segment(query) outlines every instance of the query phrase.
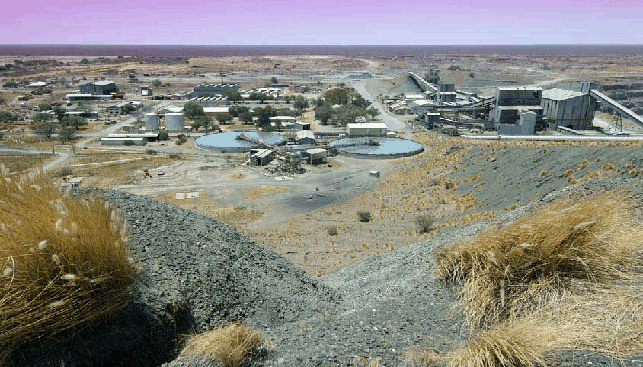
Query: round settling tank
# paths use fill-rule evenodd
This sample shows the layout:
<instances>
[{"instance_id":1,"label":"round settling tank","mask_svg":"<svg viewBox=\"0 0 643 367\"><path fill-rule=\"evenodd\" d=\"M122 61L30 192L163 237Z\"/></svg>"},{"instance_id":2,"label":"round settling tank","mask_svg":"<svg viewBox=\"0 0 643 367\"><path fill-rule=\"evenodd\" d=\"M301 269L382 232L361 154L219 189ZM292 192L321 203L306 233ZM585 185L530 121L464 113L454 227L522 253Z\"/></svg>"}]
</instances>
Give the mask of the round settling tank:
<instances>
[{"instance_id":1,"label":"round settling tank","mask_svg":"<svg viewBox=\"0 0 643 367\"><path fill-rule=\"evenodd\" d=\"M329 148L334 149L340 154L348 156L352 156L362 158L378 158L383 159L403 157L417 154L424 151L424 147L419 143L409 140L398 138L374 137L363 137L359 138L346 138L335 140L329 143Z\"/></svg>"},{"instance_id":2,"label":"round settling tank","mask_svg":"<svg viewBox=\"0 0 643 367\"><path fill-rule=\"evenodd\" d=\"M167 131L183 131L185 126L184 121L184 113L165 113L165 127Z\"/></svg>"},{"instance_id":3,"label":"round settling tank","mask_svg":"<svg viewBox=\"0 0 643 367\"><path fill-rule=\"evenodd\" d=\"M158 131L159 129L159 116L155 113L147 113L149 114L145 114L145 118L146 128L147 131Z\"/></svg>"},{"instance_id":4,"label":"round settling tank","mask_svg":"<svg viewBox=\"0 0 643 367\"><path fill-rule=\"evenodd\" d=\"M282 145L286 140L280 135L267 132L254 132L230 132L204 135L196 139L196 146L203 149L215 151L228 152L247 152L256 147L263 146L275 146Z\"/></svg>"}]
</instances>

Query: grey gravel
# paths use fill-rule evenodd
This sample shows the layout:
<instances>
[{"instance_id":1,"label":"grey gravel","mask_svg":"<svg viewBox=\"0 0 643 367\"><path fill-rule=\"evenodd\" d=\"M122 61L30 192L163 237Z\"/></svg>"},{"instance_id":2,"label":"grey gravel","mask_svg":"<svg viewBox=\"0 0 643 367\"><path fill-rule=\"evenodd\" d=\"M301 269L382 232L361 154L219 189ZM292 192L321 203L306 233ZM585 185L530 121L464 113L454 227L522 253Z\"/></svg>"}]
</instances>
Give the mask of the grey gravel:
<instances>
[{"instance_id":1,"label":"grey gravel","mask_svg":"<svg viewBox=\"0 0 643 367\"><path fill-rule=\"evenodd\" d=\"M432 252L438 246L474 235L491 223L478 223L451 229L431 237L426 241L375 257L367 258L321 278L312 277L276 253L254 242L231 227L206 216L147 198L116 191L97 191L119 209L131 228L130 241L137 265L141 268L130 307L106 324L87 327L69 341L37 340L13 353L10 366L220 366L215 360L176 358L181 346L182 335L210 330L222 321L241 321L260 330L272 343L261 357L252 362L252 366L347 366L358 358L381 358L381 366L406 366L406 353L412 344L443 352L469 336L462 317L453 307L457 292L436 278ZM623 187L629 189L637 203L643 203L641 180L616 177L573 185L546 195L538 201L504 213L493 222L507 222L536 207L562 196L597 192ZM547 360L553 365L576 365L639 366L641 358L629 357L620 360L587 351L560 351L551 353Z\"/></svg>"}]
</instances>

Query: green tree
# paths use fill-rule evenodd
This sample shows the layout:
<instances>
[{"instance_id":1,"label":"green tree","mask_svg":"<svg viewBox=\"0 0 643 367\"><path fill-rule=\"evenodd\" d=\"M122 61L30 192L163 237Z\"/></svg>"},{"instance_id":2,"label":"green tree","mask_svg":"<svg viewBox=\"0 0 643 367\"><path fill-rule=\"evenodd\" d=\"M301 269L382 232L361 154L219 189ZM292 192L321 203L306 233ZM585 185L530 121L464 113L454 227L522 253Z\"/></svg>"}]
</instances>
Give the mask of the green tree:
<instances>
[{"instance_id":1,"label":"green tree","mask_svg":"<svg viewBox=\"0 0 643 367\"><path fill-rule=\"evenodd\" d=\"M271 77L271 80L270 80L272 84L277 84L278 82L278 80L276 76Z\"/></svg>"},{"instance_id":2,"label":"green tree","mask_svg":"<svg viewBox=\"0 0 643 367\"><path fill-rule=\"evenodd\" d=\"M351 101L352 104L359 107L367 108L371 103L363 98L360 94L355 94L357 95L354 95Z\"/></svg>"},{"instance_id":3,"label":"green tree","mask_svg":"<svg viewBox=\"0 0 643 367\"><path fill-rule=\"evenodd\" d=\"M202 106L199 104L195 102L187 102L184 104L184 108L183 110L185 117L190 118L188 119L195 120L198 116L202 116L206 114L205 113Z\"/></svg>"},{"instance_id":4,"label":"green tree","mask_svg":"<svg viewBox=\"0 0 643 367\"><path fill-rule=\"evenodd\" d=\"M169 139L169 135L167 131L163 130L160 130L158 134L158 139L161 141L167 141Z\"/></svg>"},{"instance_id":5,"label":"green tree","mask_svg":"<svg viewBox=\"0 0 643 367\"><path fill-rule=\"evenodd\" d=\"M297 109L298 111L302 111L309 107L309 101L304 97L300 95L297 95L293 103L293 107Z\"/></svg>"},{"instance_id":6,"label":"green tree","mask_svg":"<svg viewBox=\"0 0 643 367\"><path fill-rule=\"evenodd\" d=\"M59 126L54 123L50 122L44 122L35 128L36 133L44 137L49 138L57 131L58 127Z\"/></svg>"},{"instance_id":7,"label":"green tree","mask_svg":"<svg viewBox=\"0 0 643 367\"><path fill-rule=\"evenodd\" d=\"M337 104L342 105L348 103L348 91L343 88L335 88L325 92L324 95L325 103L326 103L332 106Z\"/></svg>"},{"instance_id":8,"label":"green tree","mask_svg":"<svg viewBox=\"0 0 643 367\"><path fill-rule=\"evenodd\" d=\"M240 93L236 90L232 89L226 89L222 92L222 96L228 98L228 101L235 103L239 102L242 98Z\"/></svg>"},{"instance_id":9,"label":"green tree","mask_svg":"<svg viewBox=\"0 0 643 367\"><path fill-rule=\"evenodd\" d=\"M19 84L14 81L10 81L5 83L1 86L4 88L18 88Z\"/></svg>"},{"instance_id":10,"label":"green tree","mask_svg":"<svg viewBox=\"0 0 643 367\"><path fill-rule=\"evenodd\" d=\"M53 118L53 116L52 115L47 113L40 112L35 114L32 117L32 121L35 122L48 122L52 120Z\"/></svg>"},{"instance_id":11,"label":"green tree","mask_svg":"<svg viewBox=\"0 0 643 367\"><path fill-rule=\"evenodd\" d=\"M64 116L65 116L67 111L64 107L58 106L53 106L53 111L57 118L61 123Z\"/></svg>"},{"instance_id":12,"label":"green tree","mask_svg":"<svg viewBox=\"0 0 643 367\"><path fill-rule=\"evenodd\" d=\"M155 87L159 87L162 86L163 83L158 79L156 79L152 81L151 85Z\"/></svg>"},{"instance_id":13,"label":"green tree","mask_svg":"<svg viewBox=\"0 0 643 367\"><path fill-rule=\"evenodd\" d=\"M232 121L232 116L228 113L217 113L216 112L215 117L218 122L223 124L228 122L231 121Z\"/></svg>"},{"instance_id":14,"label":"green tree","mask_svg":"<svg viewBox=\"0 0 643 367\"><path fill-rule=\"evenodd\" d=\"M250 109L246 106L245 106L234 105L229 107L229 113L234 117L239 117L240 114L244 112L248 112L249 110Z\"/></svg>"},{"instance_id":15,"label":"green tree","mask_svg":"<svg viewBox=\"0 0 643 367\"><path fill-rule=\"evenodd\" d=\"M68 127L65 127L61 128L58 134L61 143L66 143L74 139L76 134L76 130L74 128Z\"/></svg>"},{"instance_id":16,"label":"green tree","mask_svg":"<svg viewBox=\"0 0 643 367\"><path fill-rule=\"evenodd\" d=\"M333 112L331 108L327 106L322 106L315 109L315 119L319 120L323 125L326 125L330 120L332 118Z\"/></svg>"},{"instance_id":17,"label":"green tree","mask_svg":"<svg viewBox=\"0 0 643 367\"><path fill-rule=\"evenodd\" d=\"M248 111L243 112L239 113L239 120L240 120L245 123L249 123L252 122L253 114Z\"/></svg>"},{"instance_id":18,"label":"green tree","mask_svg":"<svg viewBox=\"0 0 643 367\"><path fill-rule=\"evenodd\" d=\"M346 104L338 108L333 111L332 121L334 125L341 126L345 126L349 123L354 123L357 117L366 115L365 109L351 104Z\"/></svg>"},{"instance_id":19,"label":"green tree","mask_svg":"<svg viewBox=\"0 0 643 367\"><path fill-rule=\"evenodd\" d=\"M366 113L371 116L372 120L373 119L380 114L379 110L376 108L372 106L371 106L366 109Z\"/></svg>"},{"instance_id":20,"label":"green tree","mask_svg":"<svg viewBox=\"0 0 643 367\"><path fill-rule=\"evenodd\" d=\"M209 128L212 124L212 119L211 117L206 115L201 115L203 116L198 116L195 120L194 124L192 124L192 127L196 130L197 130L201 127L205 127L205 132L208 133Z\"/></svg>"},{"instance_id":21,"label":"green tree","mask_svg":"<svg viewBox=\"0 0 643 367\"><path fill-rule=\"evenodd\" d=\"M5 123L7 123L17 121L17 116L11 112L7 111L0 111L0 122Z\"/></svg>"},{"instance_id":22,"label":"green tree","mask_svg":"<svg viewBox=\"0 0 643 367\"><path fill-rule=\"evenodd\" d=\"M42 102L37 105L39 111L45 111L50 110L52 109L52 105L50 103L46 102Z\"/></svg>"},{"instance_id":23,"label":"green tree","mask_svg":"<svg viewBox=\"0 0 643 367\"><path fill-rule=\"evenodd\" d=\"M270 126L270 117L273 117L273 112L271 107L267 105L267 107L260 109L259 108L255 109L255 115L256 113L258 118L257 122L257 126L262 127Z\"/></svg>"},{"instance_id":24,"label":"green tree","mask_svg":"<svg viewBox=\"0 0 643 367\"><path fill-rule=\"evenodd\" d=\"M87 58L83 58L79 63L85 65L89 64L90 62Z\"/></svg>"},{"instance_id":25,"label":"green tree","mask_svg":"<svg viewBox=\"0 0 643 367\"><path fill-rule=\"evenodd\" d=\"M80 116L72 115L65 115L61 121L61 125L64 127L69 127L78 130L80 126L84 126L88 125L88 123L86 119Z\"/></svg>"}]
</instances>

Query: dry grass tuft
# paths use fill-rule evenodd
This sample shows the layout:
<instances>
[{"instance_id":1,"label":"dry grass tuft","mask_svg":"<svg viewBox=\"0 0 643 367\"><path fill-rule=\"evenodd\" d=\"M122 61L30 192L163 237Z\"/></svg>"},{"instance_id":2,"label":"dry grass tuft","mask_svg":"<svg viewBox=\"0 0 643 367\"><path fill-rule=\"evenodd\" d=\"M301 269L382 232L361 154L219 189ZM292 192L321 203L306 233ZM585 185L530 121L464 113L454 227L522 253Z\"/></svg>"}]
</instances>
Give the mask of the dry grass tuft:
<instances>
[{"instance_id":1,"label":"dry grass tuft","mask_svg":"<svg viewBox=\"0 0 643 367\"><path fill-rule=\"evenodd\" d=\"M201 357L216 359L225 365L231 367L238 367L243 363L247 363L260 352L260 348L268 342L261 336L259 331L246 326L240 323L229 323L221 326L220 328L190 337L187 344L181 352L180 356Z\"/></svg>"},{"instance_id":2,"label":"dry grass tuft","mask_svg":"<svg viewBox=\"0 0 643 367\"><path fill-rule=\"evenodd\" d=\"M546 366L543 354L557 344L556 336L561 334L561 330L547 324L533 322L533 320L522 320L518 322L508 322L492 330L482 332L464 341L459 349L451 352L448 359L447 367L481 367L504 366Z\"/></svg>"},{"instance_id":3,"label":"dry grass tuft","mask_svg":"<svg viewBox=\"0 0 643 367\"><path fill-rule=\"evenodd\" d=\"M37 338L58 336L63 331L72 330L85 323L111 316L124 306L129 295L128 287L133 281L135 272L126 242L127 234L125 226L107 203L95 197L80 198L62 193L41 175L21 180L0 175L0 292L0 364L16 346Z\"/></svg>"},{"instance_id":4,"label":"dry grass tuft","mask_svg":"<svg viewBox=\"0 0 643 367\"><path fill-rule=\"evenodd\" d=\"M528 214L509 224L484 231L469 242L462 242L440 248L435 251L439 276L448 281L462 284L460 303L469 326L473 328L493 325L504 319L526 315L544 306L583 289L574 285L578 281L594 284L606 284L629 277L632 266L638 262L635 258L640 242L640 230L626 227L626 205L608 194L591 198L575 203L567 199L558 202L533 214Z\"/></svg>"}]
</instances>

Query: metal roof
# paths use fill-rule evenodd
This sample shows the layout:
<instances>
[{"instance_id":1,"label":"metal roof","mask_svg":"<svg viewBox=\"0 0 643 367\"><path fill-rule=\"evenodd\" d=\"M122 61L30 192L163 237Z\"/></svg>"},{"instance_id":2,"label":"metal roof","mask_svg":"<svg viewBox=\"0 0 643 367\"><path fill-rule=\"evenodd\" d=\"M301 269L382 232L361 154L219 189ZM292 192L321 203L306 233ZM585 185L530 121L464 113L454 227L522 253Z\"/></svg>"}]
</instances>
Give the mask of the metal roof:
<instances>
[{"instance_id":1,"label":"metal roof","mask_svg":"<svg viewBox=\"0 0 643 367\"><path fill-rule=\"evenodd\" d=\"M376 122L372 123L350 123L346 126L350 129L360 128L365 129L386 129L387 127L386 123L382 122Z\"/></svg>"},{"instance_id":2,"label":"metal roof","mask_svg":"<svg viewBox=\"0 0 643 367\"><path fill-rule=\"evenodd\" d=\"M553 88L548 90L543 91L542 96L543 99L558 100L564 100L579 97L585 95L581 92L572 91L558 88Z\"/></svg>"}]
</instances>

